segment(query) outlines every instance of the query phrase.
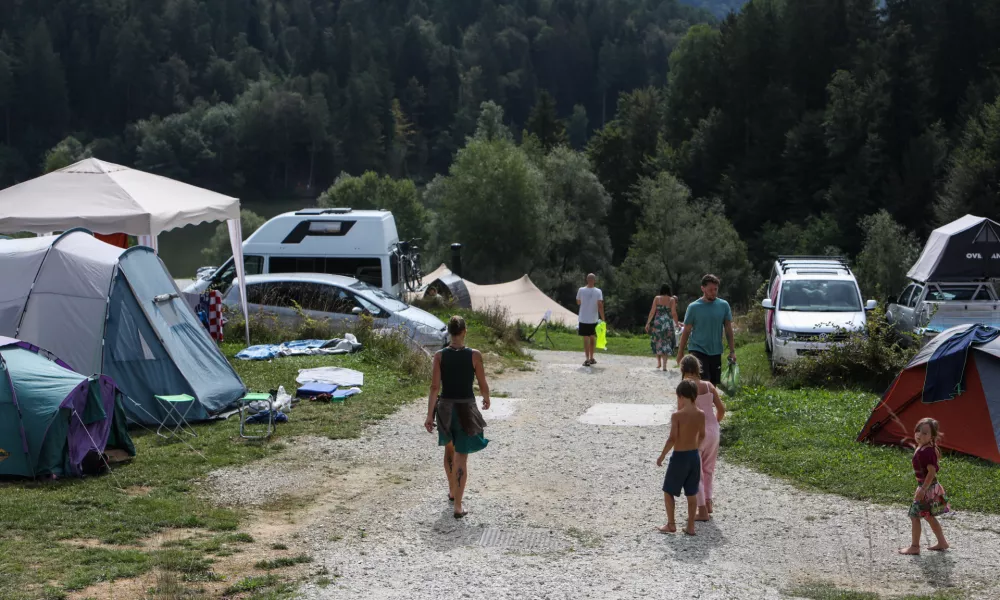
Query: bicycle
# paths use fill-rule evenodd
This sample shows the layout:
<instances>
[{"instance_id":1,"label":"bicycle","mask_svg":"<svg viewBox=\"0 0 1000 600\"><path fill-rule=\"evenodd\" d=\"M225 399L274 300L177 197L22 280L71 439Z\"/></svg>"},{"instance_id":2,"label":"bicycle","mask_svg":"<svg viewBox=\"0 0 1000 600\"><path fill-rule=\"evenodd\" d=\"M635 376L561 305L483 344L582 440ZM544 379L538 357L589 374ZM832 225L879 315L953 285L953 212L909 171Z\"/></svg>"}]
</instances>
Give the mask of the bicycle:
<instances>
[{"instance_id":1,"label":"bicycle","mask_svg":"<svg viewBox=\"0 0 1000 600\"><path fill-rule=\"evenodd\" d=\"M421 270L419 248L415 243L422 240L416 239L415 240L399 242L396 248L397 259L399 262L399 269L402 281L406 289L410 292L416 292L422 285L423 274Z\"/></svg>"}]
</instances>

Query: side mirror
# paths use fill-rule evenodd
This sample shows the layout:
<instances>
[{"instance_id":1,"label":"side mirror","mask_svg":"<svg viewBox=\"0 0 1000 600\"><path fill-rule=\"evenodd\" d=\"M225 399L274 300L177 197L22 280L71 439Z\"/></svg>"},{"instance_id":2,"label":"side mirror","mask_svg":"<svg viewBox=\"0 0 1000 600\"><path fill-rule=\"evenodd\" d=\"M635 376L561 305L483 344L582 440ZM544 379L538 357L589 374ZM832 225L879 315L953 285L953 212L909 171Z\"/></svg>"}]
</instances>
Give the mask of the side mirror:
<instances>
[{"instance_id":1,"label":"side mirror","mask_svg":"<svg viewBox=\"0 0 1000 600\"><path fill-rule=\"evenodd\" d=\"M868 300L865 307L865 310L868 311L874 310L877 306L877 301L875 300Z\"/></svg>"},{"instance_id":2,"label":"side mirror","mask_svg":"<svg viewBox=\"0 0 1000 600\"><path fill-rule=\"evenodd\" d=\"M761 305L764 309L768 310L772 310L775 308L771 299L767 298L762 301Z\"/></svg>"},{"instance_id":3,"label":"side mirror","mask_svg":"<svg viewBox=\"0 0 1000 600\"><path fill-rule=\"evenodd\" d=\"M361 307L357 306L352 309L352 314L356 315L360 315L364 313L364 309Z\"/></svg>"}]
</instances>

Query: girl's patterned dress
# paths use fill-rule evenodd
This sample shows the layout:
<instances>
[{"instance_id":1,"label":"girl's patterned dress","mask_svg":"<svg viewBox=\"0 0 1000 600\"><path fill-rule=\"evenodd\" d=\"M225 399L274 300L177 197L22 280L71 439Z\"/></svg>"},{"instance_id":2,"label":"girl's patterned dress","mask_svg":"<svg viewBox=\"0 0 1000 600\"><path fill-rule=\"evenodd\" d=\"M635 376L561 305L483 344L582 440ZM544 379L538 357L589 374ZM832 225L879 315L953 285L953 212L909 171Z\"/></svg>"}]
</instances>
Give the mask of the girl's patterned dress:
<instances>
[{"instance_id":1,"label":"girl's patterned dress","mask_svg":"<svg viewBox=\"0 0 1000 600\"><path fill-rule=\"evenodd\" d=\"M916 491L908 514L910 518L918 518L936 517L951 511L950 505L944 489L940 484L938 478L940 471L936 448L932 446L923 446L914 453L912 463L916 477L921 486L928 473L927 467L933 465L935 469L935 481L928 489L920 502L916 498Z\"/></svg>"},{"instance_id":2,"label":"girl's patterned dress","mask_svg":"<svg viewBox=\"0 0 1000 600\"><path fill-rule=\"evenodd\" d=\"M657 305L656 312L652 325L650 343L653 354L658 355L673 355L676 343L675 328L671 313L671 305Z\"/></svg>"}]
</instances>

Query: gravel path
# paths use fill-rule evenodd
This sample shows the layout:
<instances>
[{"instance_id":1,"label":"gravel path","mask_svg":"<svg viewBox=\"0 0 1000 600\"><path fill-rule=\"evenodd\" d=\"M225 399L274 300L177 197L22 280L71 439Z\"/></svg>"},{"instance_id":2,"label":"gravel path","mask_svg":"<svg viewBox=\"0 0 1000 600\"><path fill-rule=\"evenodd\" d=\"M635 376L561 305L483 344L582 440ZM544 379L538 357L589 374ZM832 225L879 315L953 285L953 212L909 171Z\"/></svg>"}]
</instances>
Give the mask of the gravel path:
<instances>
[{"instance_id":1,"label":"gravel path","mask_svg":"<svg viewBox=\"0 0 1000 600\"><path fill-rule=\"evenodd\" d=\"M818 582L893 595L960 586L973 598L1000 597L1000 586L993 574L1000 559L1000 517L962 513L944 522L955 550L916 558L896 556L893 549L908 542L909 526L903 506L884 507L801 490L720 460L717 472L715 520L699 524L697 538L653 532L664 520L661 487L663 472L654 463L667 434L667 426L607 426L581 423L578 419L595 403L673 404L677 372L656 373L651 359L604 356L593 369L582 368L579 354L539 352L532 372L511 374L493 383L494 393L507 393L511 399L496 398L495 414L485 411L490 448L470 458L469 517L459 522L452 518L436 437L421 430L425 405L416 402L368 430L363 440L305 440L293 448L298 458L325 469L325 483L300 535L311 548L316 567L329 571L330 584L307 583L299 591L307 599L437 598L442 597L504 599L637 598L789 598L788 591L803 583ZM239 474L219 475L231 490ZM662 423L662 410L651 409L650 417ZM274 482L283 467L276 462Z\"/></svg>"}]
</instances>

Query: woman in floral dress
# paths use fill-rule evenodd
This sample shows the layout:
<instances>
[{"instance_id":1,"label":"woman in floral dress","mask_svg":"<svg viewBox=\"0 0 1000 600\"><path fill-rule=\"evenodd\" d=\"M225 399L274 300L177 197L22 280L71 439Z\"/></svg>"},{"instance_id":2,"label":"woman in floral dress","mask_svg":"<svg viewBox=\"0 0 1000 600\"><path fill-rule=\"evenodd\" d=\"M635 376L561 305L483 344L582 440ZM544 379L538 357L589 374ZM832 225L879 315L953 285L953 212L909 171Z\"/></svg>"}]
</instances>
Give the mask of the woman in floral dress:
<instances>
[{"instance_id":1,"label":"woman in floral dress","mask_svg":"<svg viewBox=\"0 0 1000 600\"><path fill-rule=\"evenodd\" d=\"M664 284L660 290L660 294L654 298L647 320L645 331L650 334L651 351L656 355L658 360L657 369L667 370L668 357L674 353L676 344L675 328L678 320L676 307L677 299L672 295L669 285Z\"/></svg>"}]
</instances>

